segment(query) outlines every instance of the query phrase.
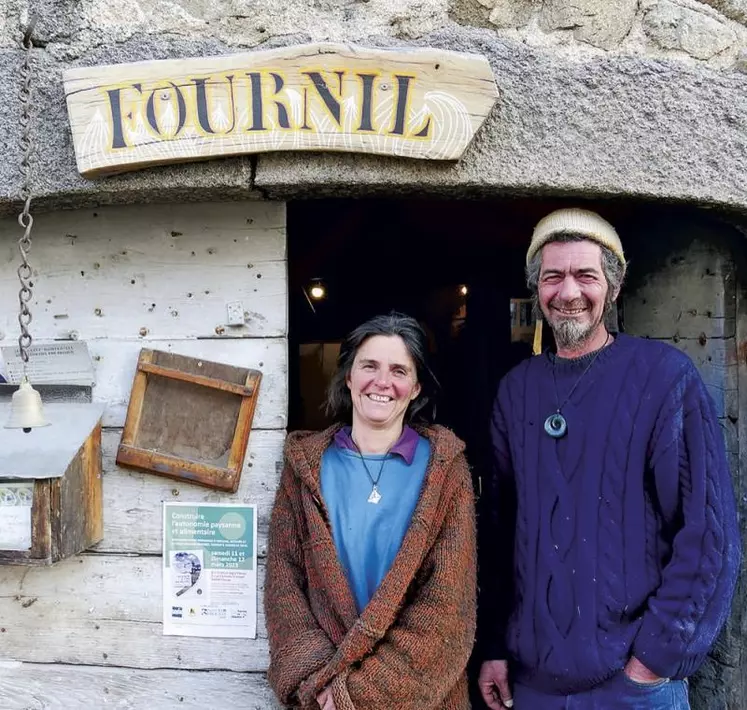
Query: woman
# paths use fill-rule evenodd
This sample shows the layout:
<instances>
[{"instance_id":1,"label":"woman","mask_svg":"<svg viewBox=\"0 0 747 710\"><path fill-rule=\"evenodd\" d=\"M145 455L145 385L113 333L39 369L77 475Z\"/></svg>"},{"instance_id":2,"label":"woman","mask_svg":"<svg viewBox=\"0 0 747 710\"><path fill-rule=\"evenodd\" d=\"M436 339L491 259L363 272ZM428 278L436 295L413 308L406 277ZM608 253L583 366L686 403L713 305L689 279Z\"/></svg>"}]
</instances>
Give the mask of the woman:
<instances>
[{"instance_id":1,"label":"woman","mask_svg":"<svg viewBox=\"0 0 747 710\"><path fill-rule=\"evenodd\" d=\"M437 383L425 360L425 333L414 319L395 313L374 318L354 330L343 343L327 401L328 410L342 423L323 431L290 433L286 445L286 462L273 510L269 537L265 605L271 657L268 679L283 704L326 710L416 710L469 708L465 670L473 641L475 622L475 544L473 492L461 441L441 426L409 427L409 423L430 418Z\"/></svg>"}]
</instances>

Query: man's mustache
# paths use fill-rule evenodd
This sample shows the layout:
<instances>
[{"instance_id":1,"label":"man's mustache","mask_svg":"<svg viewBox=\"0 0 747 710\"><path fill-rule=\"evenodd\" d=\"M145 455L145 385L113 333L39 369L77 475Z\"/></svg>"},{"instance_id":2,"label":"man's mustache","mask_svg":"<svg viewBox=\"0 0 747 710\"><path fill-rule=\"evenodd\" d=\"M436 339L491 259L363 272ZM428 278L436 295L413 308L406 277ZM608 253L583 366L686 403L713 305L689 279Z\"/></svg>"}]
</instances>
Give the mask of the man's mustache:
<instances>
[{"instance_id":1,"label":"man's mustache","mask_svg":"<svg viewBox=\"0 0 747 710\"><path fill-rule=\"evenodd\" d=\"M591 307L587 299L583 298L575 299L571 301L564 301L554 297L549 304L550 307L566 310L587 309Z\"/></svg>"}]
</instances>

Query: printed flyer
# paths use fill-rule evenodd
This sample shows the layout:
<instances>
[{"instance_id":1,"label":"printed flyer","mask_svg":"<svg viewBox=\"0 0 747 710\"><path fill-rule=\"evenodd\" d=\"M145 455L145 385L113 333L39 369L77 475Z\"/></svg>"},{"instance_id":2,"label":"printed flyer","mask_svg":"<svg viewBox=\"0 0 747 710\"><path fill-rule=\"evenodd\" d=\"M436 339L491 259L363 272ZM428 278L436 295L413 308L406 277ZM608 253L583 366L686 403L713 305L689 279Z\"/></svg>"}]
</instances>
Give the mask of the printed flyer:
<instances>
[{"instance_id":1,"label":"printed flyer","mask_svg":"<svg viewBox=\"0 0 747 710\"><path fill-rule=\"evenodd\" d=\"M221 504L164 503L163 598L163 635L175 635L232 638L256 638L257 596L257 522L255 505Z\"/></svg>"},{"instance_id":2,"label":"printed flyer","mask_svg":"<svg viewBox=\"0 0 747 710\"><path fill-rule=\"evenodd\" d=\"M30 550L32 546L32 527L33 481L16 482L2 481L0 485L0 549L7 550Z\"/></svg>"}]
</instances>

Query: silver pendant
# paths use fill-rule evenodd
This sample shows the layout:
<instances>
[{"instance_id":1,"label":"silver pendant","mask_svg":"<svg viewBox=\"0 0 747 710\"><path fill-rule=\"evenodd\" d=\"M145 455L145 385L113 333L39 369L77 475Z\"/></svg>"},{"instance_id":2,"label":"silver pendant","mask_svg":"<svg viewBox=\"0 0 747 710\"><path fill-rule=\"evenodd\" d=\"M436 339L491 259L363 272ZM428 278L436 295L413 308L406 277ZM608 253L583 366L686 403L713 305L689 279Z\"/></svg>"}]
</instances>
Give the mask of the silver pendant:
<instances>
[{"instance_id":1,"label":"silver pendant","mask_svg":"<svg viewBox=\"0 0 747 710\"><path fill-rule=\"evenodd\" d=\"M382 497L378 490L377 486L374 485L370 494L367 500L368 503L374 504L378 504Z\"/></svg>"},{"instance_id":2,"label":"silver pendant","mask_svg":"<svg viewBox=\"0 0 747 710\"><path fill-rule=\"evenodd\" d=\"M544 423L544 430L550 437L558 439L563 437L567 432L567 422L563 415L559 412L548 416Z\"/></svg>"}]
</instances>

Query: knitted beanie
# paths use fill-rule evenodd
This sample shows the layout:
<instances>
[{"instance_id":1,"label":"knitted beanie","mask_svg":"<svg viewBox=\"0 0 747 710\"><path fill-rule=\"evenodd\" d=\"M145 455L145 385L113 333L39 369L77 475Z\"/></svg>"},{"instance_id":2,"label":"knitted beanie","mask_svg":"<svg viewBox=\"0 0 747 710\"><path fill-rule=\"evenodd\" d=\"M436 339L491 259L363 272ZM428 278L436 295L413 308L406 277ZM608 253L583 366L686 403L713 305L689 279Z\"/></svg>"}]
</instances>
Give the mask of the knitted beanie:
<instances>
[{"instance_id":1,"label":"knitted beanie","mask_svg":"<svg viewBox=\"0 0 747 710\"><path fill-rule=\"evenodd\" d=\"M563 208L552 212L539 221L535 228L527 254L527 265L539 250L556 236L564 233L577 235L595 242L610 249L620 260L622 264L626 263L623 249L619 236L612 225L595 212L578 208Z\"/></svg>"}]
</instances>

